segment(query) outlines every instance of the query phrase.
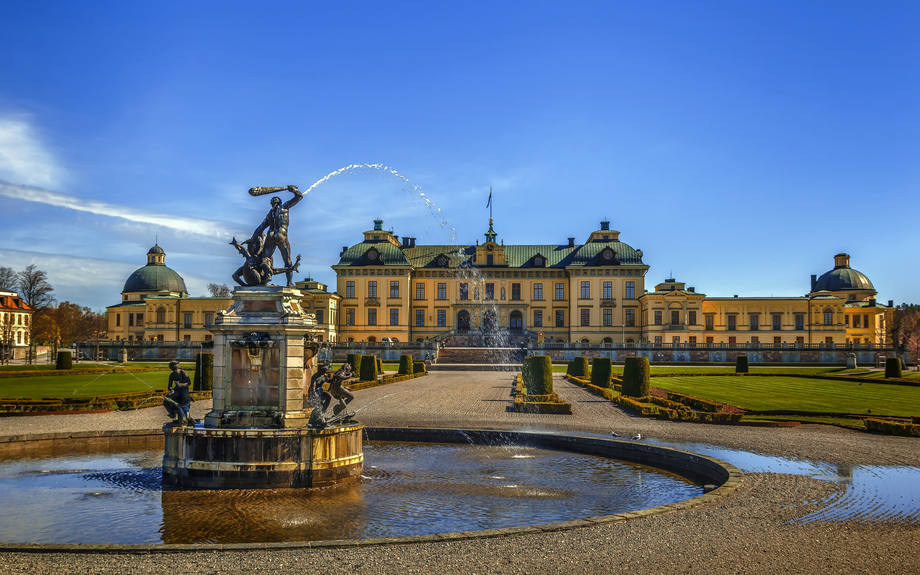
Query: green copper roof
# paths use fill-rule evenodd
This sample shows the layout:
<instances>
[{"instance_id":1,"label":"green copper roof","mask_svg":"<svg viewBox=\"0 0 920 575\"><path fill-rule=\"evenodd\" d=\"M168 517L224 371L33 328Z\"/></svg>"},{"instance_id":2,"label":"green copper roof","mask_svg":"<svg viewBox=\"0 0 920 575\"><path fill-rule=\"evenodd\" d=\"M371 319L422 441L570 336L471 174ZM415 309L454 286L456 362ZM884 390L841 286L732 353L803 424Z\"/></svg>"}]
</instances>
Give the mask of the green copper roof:
<instances>
[{"instance_id":1,"label":"green copper roof","mask_svg":"<svg viewBox=\"0 0 920 575\"><path fill-rule=\"evenodd\" d=\"M187 293L187 289L183 279L178 273L162 264L148 264L131 274L124 285L122 292L158 292L163 291Z\"/></svg>"}]
</instances>

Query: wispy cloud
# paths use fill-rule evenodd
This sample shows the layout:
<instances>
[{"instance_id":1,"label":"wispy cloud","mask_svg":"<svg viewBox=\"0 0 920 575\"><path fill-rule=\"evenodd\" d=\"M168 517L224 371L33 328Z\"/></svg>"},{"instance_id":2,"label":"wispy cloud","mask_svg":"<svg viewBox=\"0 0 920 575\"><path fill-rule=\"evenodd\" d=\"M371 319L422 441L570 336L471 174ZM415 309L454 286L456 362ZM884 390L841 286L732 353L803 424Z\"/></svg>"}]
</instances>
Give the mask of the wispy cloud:
<instances>
[{"instance_id":1,"label":"wispy cloud","mask_svg":"<svg viewBox=\"0 0 920 575\"><path fill-rule=\"evenodd\" d=\"M160 214L109 203L84 199L34 186L14 184L0 179L0 195L14 199L46 204L53 206L105 216L124 219L129 221L154 225L204 236L221 238L228 237L232 233L225 224L217 222L168 214Z\"/></svg>"},{"instance_id":2,"label":"wispy cloud","mask_svg":"<svg viewBox=\"0 0 920 575\"><path fill-rule=\"evenodd\" d=\"M0 117L0 179L12 181L24 184L49 186L57 184L61 171L51 155L37 138L32 127L28 122L21 118Z\"/></svg>"}]
</instances>

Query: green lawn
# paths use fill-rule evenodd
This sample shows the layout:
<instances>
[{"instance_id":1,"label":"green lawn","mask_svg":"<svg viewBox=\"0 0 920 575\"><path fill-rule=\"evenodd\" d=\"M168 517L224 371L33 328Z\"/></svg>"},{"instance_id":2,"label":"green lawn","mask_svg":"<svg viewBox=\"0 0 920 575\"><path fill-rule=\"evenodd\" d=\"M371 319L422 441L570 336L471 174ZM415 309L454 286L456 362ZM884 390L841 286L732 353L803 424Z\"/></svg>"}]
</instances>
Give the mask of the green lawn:
<instances>
[{"instance_id":1,"label":"green lawn","mask_svg":"<svg viewBox=\"0 0 920 575\"><path fill-rule=\"evenodd\" d=\"M88 374L90 375L69 375L48 377L34 376L36 377L6 378L0 379L0 397L30 397L37 399L44 397L72 397L106 395L166 389L169 371L159 371L157 372ZM187 369L190 378L194 378L194 372Z\"/></svg>"},{"instance_id":2,"label":"green lawn","mask_svg":"<svg viewBox=\"0 0 920 575\"><path fill-rule=\"evenodd\" d=\"M787 375L792 374L837 374L858 375L874 373L885 375L881 372L871 372L866 369L848 370L839 366L825 367L791 367L769 366L757 366L753 365L749 368L751 373ZM735 373L735 366L677 365L657 365L651 364L651 374L680 373L694 374L703 373ZM553 364L553 371L557 373L566 373L567 364ZM613 374L623 374L624 365L613 364L612 368Z\"/></svg>"},{"instance_id":3,"label":"green lawn","mask_svg":"<svg viewBox=\"0 0 920 575\"><path fill-rule=\"evenodd\" d=\"M774 410L788 410L829 413L866 414L871 409L873 415L885 415L906 417L920 414L920 387L913 387L874 383L870 380L853 382L789 377L699 377L684 377L652 378L651 384L655 387L734 405L745 409L769 411Z\"/></svg>"}]
</instances>

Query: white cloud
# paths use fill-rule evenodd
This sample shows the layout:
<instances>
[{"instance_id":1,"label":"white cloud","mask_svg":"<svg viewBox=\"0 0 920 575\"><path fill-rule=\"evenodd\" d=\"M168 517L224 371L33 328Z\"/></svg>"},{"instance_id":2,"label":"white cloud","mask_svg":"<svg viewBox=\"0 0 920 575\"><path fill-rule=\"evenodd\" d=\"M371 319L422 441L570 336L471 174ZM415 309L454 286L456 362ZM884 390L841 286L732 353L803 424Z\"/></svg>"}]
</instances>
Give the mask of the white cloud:
<instances>
[{"instance_id":1,"label":"white cloud","mask_svg":"<svg viewBox=\"0 0 920 575\"><path fill-rule=\"evenodd\" d=\"M46 204L53 206L105 216L120 218L130 221L160 226L178 231L219 238L229 237L231 233L225 225L217 222L168 214L160 214L103 202L83 199L33 186L15 184L0 180L0 195L14 199Z\"/></svg>"},{"instance_id":2,"label":"white cloud","mask_svg":"<svg viewBox=\"0 0 920 575\"><path fill-rule=\"evenodd\" d=\"M61 170L54 161L51 155L37 139L31 126L25 120L14 118L0 118L0 179L12 181L23 184L48 186L57 184Z\"/></svg>"}]
</instances>

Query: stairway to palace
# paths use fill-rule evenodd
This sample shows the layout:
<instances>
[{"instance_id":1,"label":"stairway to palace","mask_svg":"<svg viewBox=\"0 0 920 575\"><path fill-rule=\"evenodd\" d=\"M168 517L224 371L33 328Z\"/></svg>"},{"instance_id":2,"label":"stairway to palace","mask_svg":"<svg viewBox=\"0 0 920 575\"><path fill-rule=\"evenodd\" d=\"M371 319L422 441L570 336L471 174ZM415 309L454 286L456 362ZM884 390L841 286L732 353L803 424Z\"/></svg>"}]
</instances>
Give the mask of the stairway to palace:
<instances>
[{"instance_id":1,"label":"stairway to palace","mask_svg":"<svg viewBox=\"0 0 920 575\"><path fill-rule=\"evenodd\" d=\"M464 347L459 348L449 348L440 349L437 362L428 367L430 371L520 371L522 365L524 352L518 348L481 347L477 348Z\"/></svg>"}]
</instances>

